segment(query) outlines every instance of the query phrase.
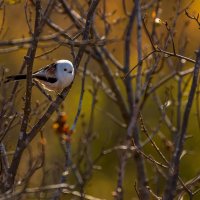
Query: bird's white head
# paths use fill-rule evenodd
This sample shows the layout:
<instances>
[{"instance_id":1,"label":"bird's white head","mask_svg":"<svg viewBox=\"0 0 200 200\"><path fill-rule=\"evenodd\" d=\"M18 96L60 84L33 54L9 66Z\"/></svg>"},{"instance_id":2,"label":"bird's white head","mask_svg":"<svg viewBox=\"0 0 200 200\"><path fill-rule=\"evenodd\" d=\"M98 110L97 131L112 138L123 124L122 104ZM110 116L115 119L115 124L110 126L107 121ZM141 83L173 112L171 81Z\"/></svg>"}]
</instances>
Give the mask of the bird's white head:
<instances>
[{"instance_id":1,"label":"bird's white head","mask_svg":"<svg viewBox=\"0 0 200 200\"><path fill-rule=\"evenodd\" d=\"M57 77L59 81L63 88L69 86L72 82L74 78L74 68L72 63L68 60L58 60L56 63L56 69Z\"/></svg>"}]
</instances>

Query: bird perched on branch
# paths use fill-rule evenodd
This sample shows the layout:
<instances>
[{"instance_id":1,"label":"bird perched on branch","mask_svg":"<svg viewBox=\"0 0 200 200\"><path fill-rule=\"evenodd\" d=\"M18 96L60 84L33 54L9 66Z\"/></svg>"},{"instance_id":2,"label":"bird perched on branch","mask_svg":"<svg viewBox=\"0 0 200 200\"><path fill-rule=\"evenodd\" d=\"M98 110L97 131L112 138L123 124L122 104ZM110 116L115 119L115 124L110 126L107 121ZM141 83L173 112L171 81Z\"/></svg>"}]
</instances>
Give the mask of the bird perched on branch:
<instances>
[{"instance_id":1,"label":"bird perched on branch","mask_svg":"<svg viewBox=\"0 0 200 200\"><path fill-rule=\"evenodd\" d=\"M66 60L59 60L33 73L32 76L33 80L37 81L38 82L46 89L52 91L56 91L54 92L60 93L63 89L71 84L74 78L74 69L73 65L70 61ZM18 74L20 75L15 75L9 76L7 77L5 82L16 81L26 79L27 75L25 74Z\"/></svg>"}]
</instances>

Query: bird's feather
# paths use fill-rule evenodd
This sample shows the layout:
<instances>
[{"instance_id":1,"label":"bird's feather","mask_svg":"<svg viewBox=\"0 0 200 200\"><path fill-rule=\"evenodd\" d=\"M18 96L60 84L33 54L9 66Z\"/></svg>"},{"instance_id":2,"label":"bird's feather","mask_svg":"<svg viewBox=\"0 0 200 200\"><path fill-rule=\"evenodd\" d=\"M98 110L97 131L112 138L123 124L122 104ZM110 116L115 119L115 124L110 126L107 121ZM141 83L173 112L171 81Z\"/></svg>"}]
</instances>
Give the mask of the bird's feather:
<instances>
[{"instance_id":1,"label":"bird's feather","mask_svg":"<svg viewBox=\"0 0 200 200\"><path fill-rule=\"evenodd\" d=\"M56 63L53 63L49 65L45 67L44 67L37 71L32 74L34 75L43 75L47 77L47 78L51 77L55 78L56 76Z\"/></svg>"},{"instance_id":2,"label":"bird's feather","mask_svg":"<svg viewBox=\"0 0 200 200\"><path fill-rule=\"evenodd\" d=\"M17 82L17 80L21 80L26 79L26 75L24 74L17 74L19 75L15 75L6 77L6 80L4 81L5 83L16 80Z\"/></svg>"},{"instance_id":3,"label":"bird's feather","mask_svg":"<svg viewBox=\"0 0 200 200\"><path fill-rule=\"evenodd\" d=\"M43 75L37 74L33 74L33 78L43 81L51 83L55 83L57 80L57 78L55 77L50 77Z\"/></svg>"}]
</instances>

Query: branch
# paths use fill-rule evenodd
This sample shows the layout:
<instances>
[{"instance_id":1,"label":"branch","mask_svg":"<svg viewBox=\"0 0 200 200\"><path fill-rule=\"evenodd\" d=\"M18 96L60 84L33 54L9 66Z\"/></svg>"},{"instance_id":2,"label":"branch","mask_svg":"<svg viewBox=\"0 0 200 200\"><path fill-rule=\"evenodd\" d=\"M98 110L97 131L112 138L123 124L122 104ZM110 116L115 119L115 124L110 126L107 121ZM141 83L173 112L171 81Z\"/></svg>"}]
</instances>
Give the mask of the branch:
<instances>
[{"instance_id":1,"label":"branch","mask_svg":"<svg viewBox=\"0 0 200 200\"><path fill-rule=\"evenodd\" d=\"M195 63L195 60L192 59L182 55L176 53L175 51L174 42L173 43L173 53L166 51L166 50L159 47L155 45L152 39L145 23L145 19L143 17L143 26L148 37L150 42L153 49L153 51L148 54L143 59L142 57L140 61L138 61L138 62L133 68L126 73L123 79L126 79L133 70L137 67L145 60L151 55L156 53L160 53L168 55L170 58L170 56L175 57L186 60L187 61L193 63ZM168 33L169 33L172 40L173 40L172 34L168 29Z\"/></svg>"},{"instance_id":2,"label":"branch","mask_svg":"<svg viewBox=\"0 0 200 200\"><path fill-rule=\"evenodd\" d=\"M68 87L64 88L60 95L58 96L54 102L52 102L46 112L34 126L30 132L28 133L26 137L20 137L18 143L15 154L13 158L13 161L9 170L10 177L8 181L5 189L8 190L12 185L13 184L17 169L22 156L22 154L27 145L28 145L41 129L46 123L50 117L53 113L63 101L66 97L69 92L72 85ZM89 37L89 33L90 27L93 21L92 20L95 10L99 2L99 0L94 0L92 2L88 12L86 24L85 29L83 35L83 40L87 40ZM76 57L74 65L75 69L77 69L82 58L85 47L86 46L82 46L79 50L78 54ZM33 57L34 59L35 55L35 54L31 53L31 58ZM26 130L24 127L27 127L24 125L22 131ZM37 0L36 5L37 9L37 3L41 1ZM40 12L40 10L36 9L38 13ZM37 38L38 41L38 35L36 38ZM27 116L30 114L26 115Z\"/></svg>"},{"instance_id":3,"label":"branch","mask_svg":"<svg viewBox=\"0 0 200 200\"><path fill-rule=\"evenodd\" d=\"M127 78L124 81L128 98L129 108L132 112L133 100L133 95L132 80L128 73L130 69L129 67L130 65L130 51L131 45L130 47L131 41L131 37L133 30L133 26L136 14L136 8L135 5L132 9L128 24L126 28L125 42L124 51L124 73L127 74Z\"/></svg>"},{"instance_id":4,"label":"branch","mask_svg":"<svg viewBox=\"0 0 200 200\"><path fill-rule=\"evenodd\" d=\"M36 10L35 24L33 37L33 41L29 51L29 56L25 56L25 60L27 67L27 76L26 93L25 104L24 113L21 126L20 133L17 145L13 159L10 167L8 171L9 174L6 182L5 189L6 190L10 189L12 187L20 161L19 157L26 146L25 142L27 135L26 133L28 125L29 120L29 116L31 112L31 104L32 84L32 70L34 59L36 52L38 42L38 38L41 32L41 28L40 24L41 20L41 7L40 0L36 0L36 5L35 12Z\"/></svg>"},{"instance_id":5,"label":"branch","mask_svg":"<svg viewBox=\"0 0 200 200\"><path fill-rule=\"evenodd\" d=\"M73 190L74 188L74 186L66 184L67 183L62 183L60 184L50 185L39 187L31 188L27 188L23 191L22 192L20 191L15 192L12 194L6 194L4 197L0 198L0 200L4 200L15 199L15 198L17 199L23 194L33 194L45 192L50 191L57 189L62 189L62 192L65 194L70 194L76 197L81 197L82 193L81 195L80 192ZM97 198L93 196L86 194L82 194L84 195L84 199L89 200L105 200L103 199Z\"/></svg>"},{"instance_id":6,"label":"branch","mask_svg":"<svg viewBox=\"0 0 200 200\"><path fill-rule=\"evenodd\" d=\"M179 168L180 157L183 150L184 143L187 129L189 120L189 117L193 101L194 98L197 85L198 77L199 77L200 59L200 48L197 53L196 59L196 63L194 68L193 79L189 95L188 100L186 105L182 122L181 132L177 139L176 143L176 147L170 166L169 173L169 177L167 181L166 188L164 193L163 200L169 200L174 198L176 190L177 180L178 180Z\"/></svg>"},{"instance_id":7,"label":"branch","mask_svg":"<svg viewBox=\"0 0 200 200\"><path fill-rule=\"evenodd\" d=\"M63 90L59 96L57 96L56 100L53 102L51 104L46 112L41 118L35 125L28 135L30 136L27 139L27 143L29 143L35 136L38 132L45 124L56 109L63 101L66 97L68 94L71 87L71 85L67 87L63 89ZM83 35L83 40L87 40L89 37L89 31L86 29L90 29L90 28L92 21L93 16L96 8L98 4L99 0L94 0L91 5L88 12L86 24L85 29ZM82 48L80 48L75 60L74 64L74 68L77 69L78 69L78 67L84 52L85 46L82 46Z\"/></svg>"},{"instance_id":8,"label":"branch","mask_svg":"<svg viewBox=\"0 0 200 200\"><path fill-rule=\"evenodd\" d=\"M86 40L86 42L89 38L89 36L91 25L93 22L93 15L96 8L99 2L99 0L93 0L89 9L87 16L86 24L85 25L85 29L83 33L83 40ZM84 50L86 46L81 46L81 47L78 53L74 63L75 69L77 68L83 55Z\"/></svg>"},{"instance_id":9,"label":"branch","mask_svg":"<svg viewBox=\"0 0 200 200\"><path fill-rule=\"evenodd\" d=\"M71 128L71 131L74 131L76 127L77 122L81 112L83 99L85 88L85 82L86 74L87 66L89 62L90 58L90 55L88 55L87 59L84 65L82 80L82 83L80 95L78 108L73 124Z\"/></svg>"},{"instance_id":10,"label":"branch","mask_svg":"<svg viewBox=\"0 0 200 200\"><path fill-rule=\"evenodd\" d=\"M135 3L137 14L137 45L138 61L139 64L138 65L136 79L136 100L135 98L136 104L139 100L142 92L141 90L142 86L142 82L141 78L142 74L142 21L141 10L140 1L138 0L136 0Z\"/></svg>"},{"instance_id":11,"label":"branch","mask_svg":"<svg viewBox=\"0 0 200 200\"><path fill-rule=\"evenodd\" d=\"M196 21L199 26L199 30L200 28L200 20L199 15L200 17L199 12L195 18L195 16L191 16L188 12L186 8L185 10L185 13L187 16L189 18Z\"/></svg>"}]
</instances>

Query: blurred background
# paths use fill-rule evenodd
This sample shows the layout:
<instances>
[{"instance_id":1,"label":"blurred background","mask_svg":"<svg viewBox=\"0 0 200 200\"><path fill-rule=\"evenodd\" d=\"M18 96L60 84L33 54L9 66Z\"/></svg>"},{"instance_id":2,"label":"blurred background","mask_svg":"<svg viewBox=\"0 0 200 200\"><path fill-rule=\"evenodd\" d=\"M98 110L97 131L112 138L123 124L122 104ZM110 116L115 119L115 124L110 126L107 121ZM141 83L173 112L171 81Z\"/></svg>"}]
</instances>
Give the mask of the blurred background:
<instances>
[{"instance_id":1,"label":"blurred background","mask_svg":"<svg viewBox=\"0 0 200 200\"><path fill-rule=\"evenodd\" d=\"M127 135L127 126L124 121L117 103L113 102L105 93L105 88L109 88L109 84L102 70L101 64L91 57L87 65L87 74L85 78L84 93L80 115L75 129L70 139L71 158L72 162L84 179L84 184L82 188L85 193L101 199L111 199L115 197L121 159L126 155L123 184L123 191L124 199L138 199L134 186L137 182L137 172L135 168L135 162L130 153L117 149L117 146L122 145ZM22 182L30 166L30 161L35 159L44 151L44 162L41 168L35 171L27 183L27 187L37 187L43 185L59 184L63 172L66 160L63 144L68 140L56 131L58 125L56 121L59 115L56 111L51 117L41 131L29 146L23 155L17 175L17 182ZM31 1L22 1L6 0L1 8L0 13L0 24L2 23L0 47L0 61L2 76L6 76L19 73L30 42L21 42L30 37L25 11L25 5L27 5L27 15L33 28L35 12ZM174 32L174 42L177 52L182 55L195 60L196 56L194 52L200 47L199 27L197 23L187 17L184 11L177 15L177 6L184 10L191 2L185 1L162 0L153 2L148 9L142 9L142 16L146 16L146 26L151 31L154 24L159 46L164 46L168 31L163 23L167 21L168 25ZM156 95L149 95L142 109L143 120L149 133L167 159L170 160L174 148L173 141L174 135L164 122L161 122L162 115L159 109L158 102L165 107L165 112L169 118L172 126L176 127L177 113L177 103L178 77L174 76L156 90ZM124 35L129 19L124 11L123 2L125 2L127 13L131 12L134 5L133 1L111 0L109 1L100 1L95 18L94 27L100 38L106 41L103 45L117 60L123 67L124 61ZM200 153L200 125L198 120L199 86L194 100L185 143L180 168L180 177L185 182L199 175ZM45 25L40 38L45 38L40 41L37 49L36 56L58 47L48 54L35 58L33 71L60 59L68 59L73 61L72 48L67 44L61 44L64 38L47 25ZM59 109L67 126L72 127L78 108L82 84L82 72L88 56L85 52L73 84L69 94ZM17 113L18 117L15 120L16 125L11 128L3 139L6 149L10 153L9 160L12 160L12 153L15 149L19 134L21 118L23 114L26 81L21 81L14 99L14 107L12 113ZM171 74L181 64L181 72L195 66L192 62L174 57L159 62L160 69L152 79L153 86L161 80ZM165 186L167 174L164 169L160 170L147 159L144 159L148 182L152 189L158 196L162 195ZM51 21L67 31L65 32L72 37L76 35L78 31L64 10L61 4L57 2L50 16ZM32 96L32 112L28 130L38 121L49 105L47 98L39 91L37 87L33 87ZM138 63L137 42L137 24L135 19L130 44L130 69ZM115 67L112 62L107 60L109 67L124 99L127 100L123 77L125 75ZM146 155L150 155L156 160L163 162L145 135L140 131L140 141L143 146L142 150ZM183 114L191 84L191 75L183 76L181 114ZM87 1L81 0L68 2L72 9L85 19L88 8ZM143 57L153 50L148 37L142 27L142 47ZM14 84L11 82L1 87L1 107L9 97ZM21 197L23 199L50 199L55 191L49 191L44 193L34 194L28 194ZM188 8L188 12L192 15L197 15L200 10L200 0L195 0ZM75 185L77 181L72 169L68 169L67 183ZM143 73L151 67L154 62L152 55L143 62ZM61 195L61 199L80 199L72 194ZM133 87L135 91L135 81L136 69L131 72ZM103 9L106 9L106 23L102 18ZM166 51L173 52L172 43L170 43ZM46 7L48 1L42 1L42 9ZM105 24L110 25L108 34L105 30ZM193 199L200 199L200 194L196 193ZM141 5L146 5L150 1L141 1ZM56 93L48 93L55 99ZM80 47L74 47L75 54ZM172 22L177 17L174 27ZM100 83L105 83L103 90ZM16 41L15 45L9 41ZM145 75L141 80L145 82ZM58 34L57 38L52 36ZM91 74L95 77L91 79ZM186 194L185 199L189 199ZM159 2L159 8L156 10ZM44 138L40 139L42 134ZM107 148L111 150L106 152Z\"/></svg>"}]
</instances>

